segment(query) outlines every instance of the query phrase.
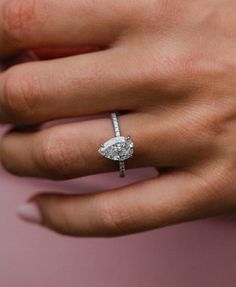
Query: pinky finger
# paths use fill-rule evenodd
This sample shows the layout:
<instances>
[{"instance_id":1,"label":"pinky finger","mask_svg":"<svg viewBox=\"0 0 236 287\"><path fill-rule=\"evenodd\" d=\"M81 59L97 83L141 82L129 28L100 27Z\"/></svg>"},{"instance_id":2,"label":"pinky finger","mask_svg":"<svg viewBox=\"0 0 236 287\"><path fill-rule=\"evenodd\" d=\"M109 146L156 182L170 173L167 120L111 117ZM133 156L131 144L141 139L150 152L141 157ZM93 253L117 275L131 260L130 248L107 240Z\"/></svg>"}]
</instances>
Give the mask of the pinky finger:
<instances>
[{"instance_id":1,"label":"pinky finger","mask_svg":"<svg viewBox=\"0 0 236 287\"><path fill-rule=\"evenodd\" d=\"M70 195L48 194L39 194L24 205L19 208L18 215L23 219L27 221L40 224L62 234L74 236L94 236L98 237L111 236L119 236L149 230L216 214L223 208L222 204L222 200L216 202L213 194L209 192L208 187L200 178L187 172L174 172L162 176L113 190L91 195Z\"/></svg>"}]
</instances>

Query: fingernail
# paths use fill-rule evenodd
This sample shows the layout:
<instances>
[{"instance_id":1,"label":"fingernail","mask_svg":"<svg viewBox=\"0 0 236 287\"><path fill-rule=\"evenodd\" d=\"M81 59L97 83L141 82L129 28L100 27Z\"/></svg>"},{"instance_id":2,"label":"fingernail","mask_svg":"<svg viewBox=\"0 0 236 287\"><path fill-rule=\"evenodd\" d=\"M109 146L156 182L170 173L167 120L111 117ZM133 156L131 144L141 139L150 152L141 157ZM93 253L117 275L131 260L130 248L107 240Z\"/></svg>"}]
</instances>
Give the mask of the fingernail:
<instances>
[{"instance_id":1,"label":"fingernail","mask_svg":"<svg viewBox=\"0 0 236 287\"><path fill-rule=\"evenodd\" d=\"M40 211L36 203L32 202L28 202L20 206L17 211L18 216L22 219L28 222L32 223L41 224L42 222L42 216Z\"/></svg>"}]
</instances>

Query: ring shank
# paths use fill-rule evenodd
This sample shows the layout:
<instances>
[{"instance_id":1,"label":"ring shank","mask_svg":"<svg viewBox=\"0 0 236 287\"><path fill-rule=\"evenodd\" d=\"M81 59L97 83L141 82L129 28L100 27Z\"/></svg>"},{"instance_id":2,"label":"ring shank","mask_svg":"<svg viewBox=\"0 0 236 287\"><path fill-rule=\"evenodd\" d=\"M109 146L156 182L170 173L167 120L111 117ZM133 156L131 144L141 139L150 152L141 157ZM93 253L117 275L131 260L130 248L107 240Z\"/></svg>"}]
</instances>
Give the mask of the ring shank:
<instances>
[{"instance_id":1,"label":"ring shank","mask_svg":"<svg viewBox=\"0 0 236 287\"><path fill-rule=\"evenodd\" d=\"M114 112L110 114L112 115L111 116L114 129L115 133L116 138L117 137L121 136L121 135L118 119L118 114Z\"/></svg>"},{"instance_id":2,"label":"ring shank","mask_svg":"<svg viewBox=\"0 0 236 287\"><path fill-rule=\"evenodd\" d=\"M125 162L123 161L119 161L120 175L120 177L124 177L125 175Z\"/></svg>"},{"instance_id":3,"label":"ring shank","mask_svg":"<svg viewBox=\"0 0 236 287\"><path fill-rule=\"evenodd\" d=\"M121 136L120 125L119 127L118 117L118 113L114 112L110 114L112 115L111 116L114 130L115 134L116 138L117 137ZM119 171L120 177L124 177L125 175L125 161L119 161Z\"/></svg>"}]
</instances>

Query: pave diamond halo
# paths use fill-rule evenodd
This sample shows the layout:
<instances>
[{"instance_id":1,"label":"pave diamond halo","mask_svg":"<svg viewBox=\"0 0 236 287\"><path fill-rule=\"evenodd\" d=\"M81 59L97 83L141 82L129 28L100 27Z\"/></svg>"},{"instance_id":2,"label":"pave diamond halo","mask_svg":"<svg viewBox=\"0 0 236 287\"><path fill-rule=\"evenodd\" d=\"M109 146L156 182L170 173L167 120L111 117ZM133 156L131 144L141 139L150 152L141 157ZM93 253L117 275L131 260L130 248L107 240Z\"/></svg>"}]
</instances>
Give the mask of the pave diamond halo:
<instances>
[{"instance_id":1,"label":"pave diamond halo","mask_svg":"<svg viewBox=\"0 0 236 287\"><path fill-rule=\"evenodd\" d=\"M115 137L112 138L107 141L103 144L102 143L100 147L98 150L99 153L106 158L115 161L119 162L119 165L120 177L124 177L125 175L125 160L129 159L129 158L133 157L134 151L134 144L130 136L121 136L119 124L118 119L118 113L114 112L115 113L111 113L111 118L115 133Z\"/></svg>"}]
</instances>

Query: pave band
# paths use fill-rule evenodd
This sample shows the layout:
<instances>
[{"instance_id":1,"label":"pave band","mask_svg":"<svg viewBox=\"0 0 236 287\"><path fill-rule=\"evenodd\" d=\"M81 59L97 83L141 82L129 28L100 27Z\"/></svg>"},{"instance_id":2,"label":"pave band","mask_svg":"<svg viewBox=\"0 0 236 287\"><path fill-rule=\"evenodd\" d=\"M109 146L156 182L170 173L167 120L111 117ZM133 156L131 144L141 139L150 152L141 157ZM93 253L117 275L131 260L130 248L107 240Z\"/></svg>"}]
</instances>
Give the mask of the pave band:
<instances>
[{"instance_id":1,"label":"pave band","mask_svg":"<svg viewBox=\"0 0 236 287\"><path fill-rule=\"evenodd\" d=\"M118 114L113 112L112 114L111 112L111 117L114 130L115 134L116 137L120 137L121 135L120 128L118 120ZM119 161L119 167L120 177L124 177L125 175L125 162L123 161Z\"/></svg>"},{"instance_id":2,"label":"pave band","mask_svg":"<svg viewBox=\"0 0 236 287\"><path fill-rule=\"evenodd\" d=\"M121 133L118 118L118 113L116 112L112 112L111 114L111 118L114 130L115 136L100 146L99 150L98 151L101 155L107 158L115 161L119 161L119 173L120 177L124 177L125 175L125 161L133 156L134 145L130 137L129 136L127 137L121 136Z\"/></svg>"},{"instance_id":3,"label":"pave band","mask_svg":"<svg viewBox=\"0 0 236 287\"><path fill-rule=\"evenodd\" d=\"M111 117L114 129L115 135L117 137L121 136L121 135L118 119L118 113L111 113Z\"/></svg>"}]
</instances>

